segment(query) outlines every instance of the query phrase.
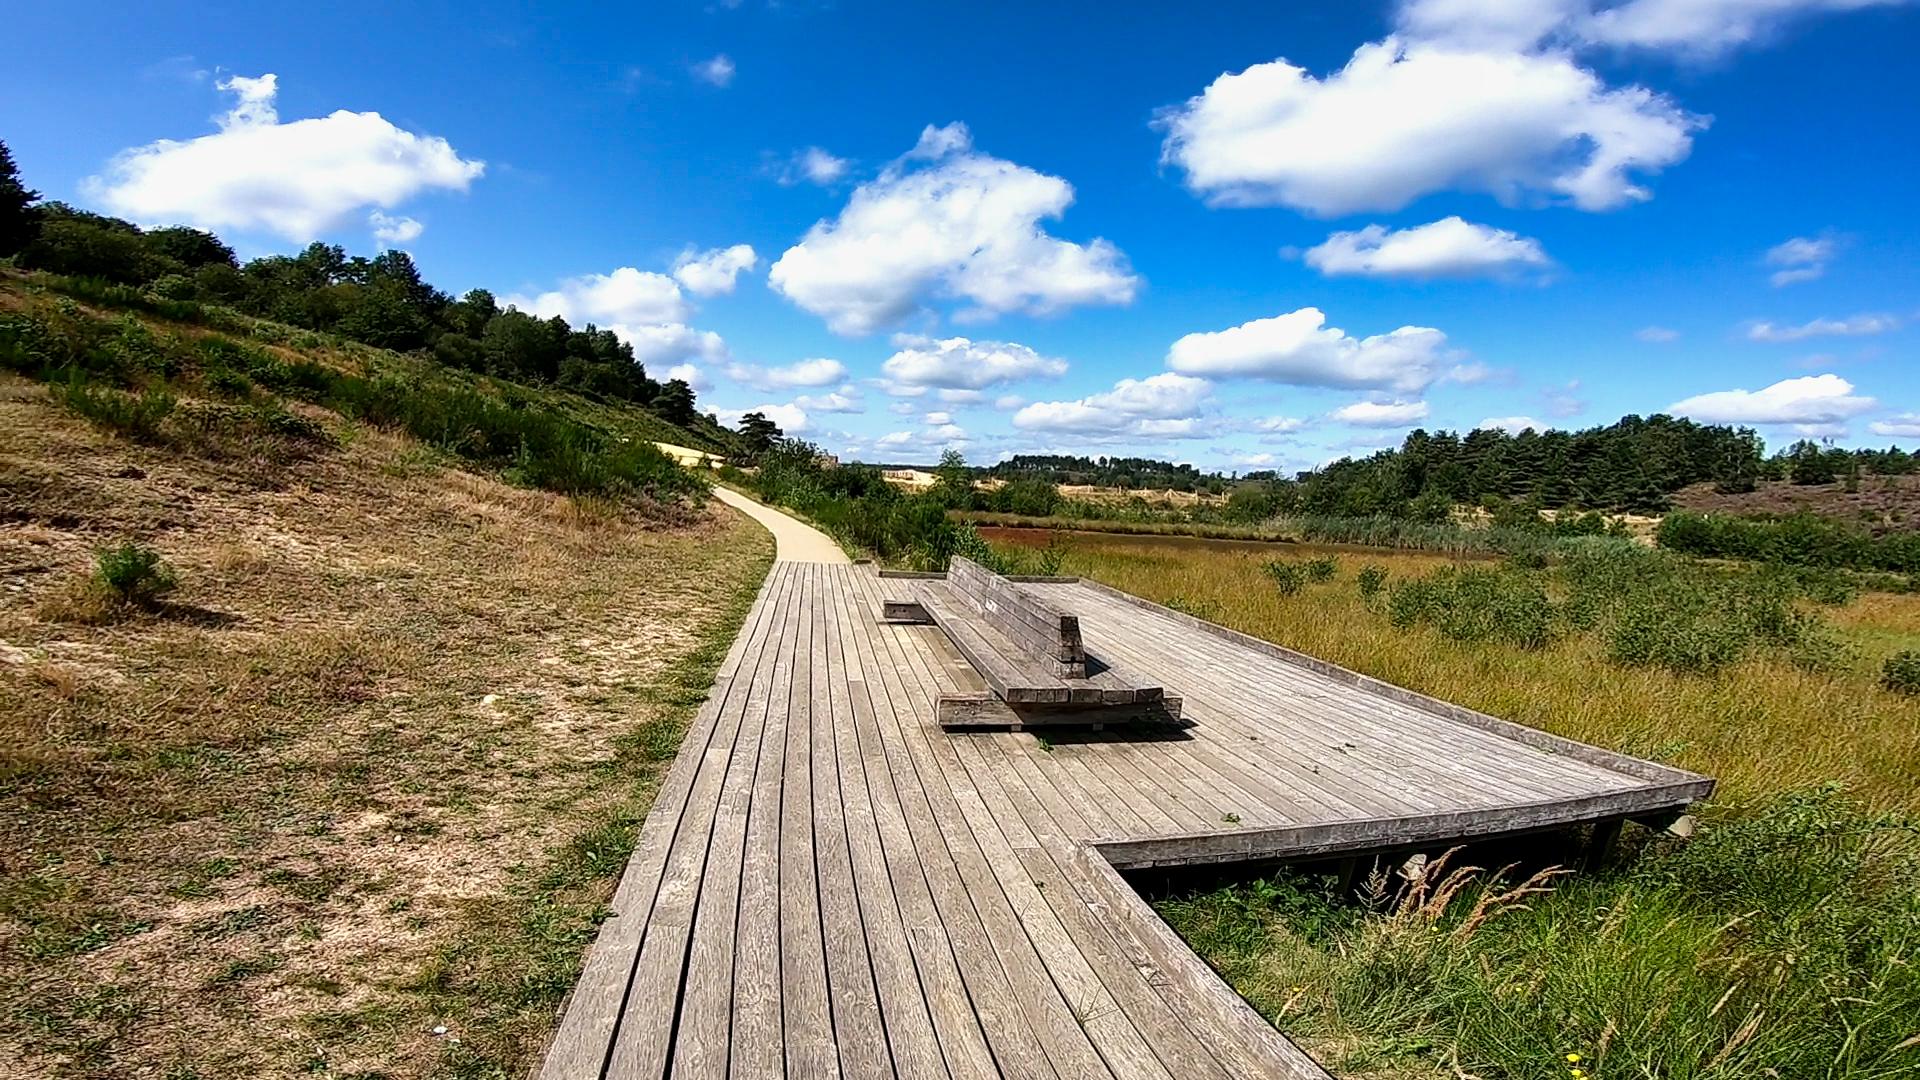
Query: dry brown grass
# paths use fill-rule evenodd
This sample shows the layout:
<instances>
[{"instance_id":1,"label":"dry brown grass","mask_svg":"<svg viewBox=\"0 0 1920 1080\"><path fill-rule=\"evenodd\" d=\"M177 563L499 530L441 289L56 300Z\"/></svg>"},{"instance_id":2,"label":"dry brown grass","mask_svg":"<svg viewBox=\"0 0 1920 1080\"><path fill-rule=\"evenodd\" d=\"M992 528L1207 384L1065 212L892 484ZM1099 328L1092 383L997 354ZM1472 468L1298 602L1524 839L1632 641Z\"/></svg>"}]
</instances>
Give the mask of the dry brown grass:
<instances>
[{"instance_id":1,"label":"dry brown grass","mask_svg":"<svg viewBox=\"0 0 1920 1080\"><path fill-rule=\"evenodd\" d=\"M1854 661L1841 671L1805 671L1776 658L1749 659L1714 677L1611 664L1598 637L1576 637L1534 652L1493 642L1456 642L1427 627L1401 631L1363 602L1354 583L1358 568L1369 563L1385 567L1395 579L1432 572L1451 561L1444 556L1301 546L1275 552L1195 540L1077 536L1060 572L1084 575L1405 687L1576 739L1674 763L1721 779L1720 799L1737 803L1835 779L1880 807L1920 809L1920 703L1884 689L1876 681L1886 655L1920 646L1920 595L1867 594L1842 609L1820 609L1855 649ZM1328 553L1340 563L1337 580L1284 597L1260 569L1270 558Z\"/></svg>"},{"instance_id":2,"label":"dry brown grass","mask_svg":"<svg viewBox=\"0 0 1920 1080\"><path fill-rule=\"evenodd\" d=\"M606 503L578 502L439 467L408 442L339 426L340 445L263 482L232 463L125 444L52 407L38 385L0 377L0 1074L27 1076L411 1076L522 1065L538 1050L555 991L503 1000L524 907L564 894L567 933L553 938L547 982L576 950L620 860L597 850L586 873L570 846L583 832L622 837L677 741L689 658L725 638L772 556L766 533L721 509L668 531ZM130 538L158 549L181 577L167 607L96 625L63 617L59 601L90 573L94 549Z\"/></svg>"}]
</instances>

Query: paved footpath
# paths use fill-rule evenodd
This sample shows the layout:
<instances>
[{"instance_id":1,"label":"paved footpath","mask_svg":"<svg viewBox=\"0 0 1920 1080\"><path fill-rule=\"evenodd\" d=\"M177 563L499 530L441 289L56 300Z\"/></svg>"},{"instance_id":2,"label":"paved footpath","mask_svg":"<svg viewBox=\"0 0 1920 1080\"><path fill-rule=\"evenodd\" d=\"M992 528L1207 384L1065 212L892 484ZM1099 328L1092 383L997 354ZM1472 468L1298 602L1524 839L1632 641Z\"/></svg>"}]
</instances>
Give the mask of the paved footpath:
<instances>
[{"instance_id":1,"label":"paved footpath","mask_svg":"<svg viewBox=\"0 0 1920 1080\"><path fill-rule=\"evenodd\" d=\"M851 561L837 544L823 532L788 515L723 486L715 485L714 494L722 502L756 520L770 531L776 539L776 561L836 564L847 564Z\"/></svg>"}]
</instances>

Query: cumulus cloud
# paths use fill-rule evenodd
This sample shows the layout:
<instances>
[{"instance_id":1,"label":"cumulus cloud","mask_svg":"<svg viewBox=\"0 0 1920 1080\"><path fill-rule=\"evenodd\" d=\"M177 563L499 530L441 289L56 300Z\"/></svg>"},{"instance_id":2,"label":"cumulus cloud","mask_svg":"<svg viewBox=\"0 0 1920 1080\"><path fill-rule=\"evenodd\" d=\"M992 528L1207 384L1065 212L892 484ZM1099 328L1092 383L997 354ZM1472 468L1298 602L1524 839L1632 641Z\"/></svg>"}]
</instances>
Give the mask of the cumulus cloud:
<instances>
[{"instance_id":1,"label":"cumulus cloud","mask_svg":"<svg viewBox=\"0 0 1920 1080\"><path fill-rule=\"evenodd\" d=\"M1824 275L1828 264L1836 254L1838 245L1836 239L1829 236L1816 238L1794 237L1769 249L1765 257L1766 265L1778 268L1768 278L1773 286L1778 287L1819 278Z\"/></svg>"},{"instance_id":2,"label":"cumulus cloud","mask_svg":"<svg viewBox=\"0 0 1920 1080\"><path fill-rule=\"evenodd\" d=\"M709 59L693 64L691 70L696 79L722 89L730 84L736 73L736 66L733 60L722 52Z\"/></svg>"},{"instance_id":3,"label":"cumulus cloud","mask_svg":"<svg viewBox=\"0 0 1920 1080\"><path fill-rule=\"evenodd\" d=\"M1861 314L1845 319L1817 318L1801 325L1783 326L1767 321L1756 322L1748 328L1747 336L1750 340L1768 342L1791 342L1819 336L1867 336L1891 331L1900 325L1897 317L1881 314Z\"/></svg>"},{"instance_id":4,"label":"cumulus cloud","mask_svg":"<svg viewBox=\"0 0 1920 1080\"><path fill-rule=\"evenodd\" d=\"M412 217L389 215L375 209L368 216L368 222L374 237L382 246L404 244L418 238L424 230L424 225Z\"/></svg>"},{"instance_id":5,"label":"cumulus cloud","mask_svg":"<svg viewBox=\"0 0 1920 1080\"><path fill-rule=\"evenodd\" d=\"M1564 200L1585 210L1606 210L1651 197L1635 176L1658 172L1688 156L1692 133L1707 122L1644 87L1612 88L1561 52L1521 52L1399 37L1361 46L1344 68L1321 79L1282 58L1218 77L1201 94L1160 114L1155 123L1165 132L1162 160L1184 171L1186 186L1216 206L1286 206L1322 216L1399 209L1425 195L1444 190L1480 191L1510 202L1542 197Z\"/></svg>"},{"instance_id":6,"label":"cumulus cloud","mask_svg":"<svg viewBox=\"0 0 1920 1080\"><path fill-rule=\"evenodd\" d=\"M668 367L665 372L664 379L683 381L696 390L705 389L709 384L703 369L693 363L680 363Z\"/></svg>"},{"instance_id":7,"label":"cumulus cloud","mask_svg":"<svg viewBox=\"0 0 1920 1080\"><path fill-rule=\"evenodd\" d=\"M82 181L82 192L116 214L146 224L186 223L209 230L266 231L300 243L342 226L369 208L389 210L423 192L436 189L463 191L484 172L484 162L463 159L444 138L418 134L397 127L376 112L336 111L324 117L280 122L276 109L277 76L271 73L255 77L234 76L216 85L236 97L232 109L217 118L219 131L184 141L163 139L119 153L100 175Z\"/></svg>"},{"instance_id":8,"label":"cumulus cloud","mask_svg":"<svg viewBox=\"0 0 1920 1080\"><path fill-rule=\"evenodd\" d=\"M1334 232L1325 242L1304 252L1305 262L1329 277L1347 275L1417 278L1495 276L1511 276L1519 272L1549 268L1552 264L1538 241L1510 231L1466 221L1454 215L1424 225L1392 231L1376 223L1355 231Z\"/></svg>"},{"instance_id":9,"label":"cumulus cloud","mask_svg":"<svg viewBox=\"0 0 1920 1080\"><path fill-rule=\"evenodd\" d=\"M776 163L771 170L776 181L785 187L805 182L825 187L834 185L846 177L853 163L848 159L839 157L818 146L809 146L794 153L784 160Z\"/></svg>"},{"instance_id":10,"label":"cumulus cloud","mask_svg":"<svg viewBox=\"0 0 1920 1080\"><path fill-rule=\"evenodd\" d=\"M1186 334L1172 345L1166 360L1172 370L1192 375L1259 378L1297 385L1343 388L1382 389L1416 393L1434 382L1446 353L1446 336L1437 329L1407 325L1386 334L1355 339L1342 329L1325 326L1325 314L1310 307L1270 318L1255 320L1226 330Z\"/></svg>"},{"instance_id":11,"label":"cumulus cloud","mask_svg":"<svg viewBox=\"0 0 1920 1080\"><path fill-rule=\"evenodd\" d=\"M816 388L840 382L847 377L847 369L839 360L827 358L807 358L782 367L766 367L749 364L733 364L726 369L729 378L763 389Z\"/></svg>"},{"instance_id":12,"label":"cumulus cloud","mask_svg":"<svg viewBox=\"0 0 1920 1080\"><path fill-rule=\"evenodd\" d=\"M1651 325L1636 331L1634 336L1642 342L1658 344L1672 342L1680 337L1679 331L1658 325Z\"/></svg>"},{"instance_id":13,"label":"cumulus cloud","mask_svg":"<svg viewBox=\"0 0 1920 1080\"><path fill-rule=\"evenodd\" d=\"M1869 430L1875 435L1885 437L1920 438L1920 413L1909 412L1894 415L1885 420L1871 422Z\"/></svg>"},{"instance_id":14,"label":"cumulus cloud","mask_svg":"<svg viewBox=\"0 0 1920 1080\"><path fill-rule=\"evenodd\" d=\"M689 249L676 259L671 276L689 291L700 296L730 294L740 273L753 269L758 264L758 256L749 244L738 244L725 248L715 248L700 253Z\"/></svg>"},{"instance_id":15,"label":"cumulus cloud","mask_svg":"<svg viewBox=\"0 0 1920 1080\"><path fill-rule=\"evenodd\" d=\"M848 385L840 388L821 395L801 395L795 399L794 404L798 407L809 412L830 413L864 413L864 402L857 391Z\"/></svg>"},{"instance_id":16,"label":"cumulus cloud","mask_svg":"<svg viewBox=\"0 0 1920 1080\"><path fill-rule=\"evenodd\" d=\"M904 334L893 337L897 351L883 362L882 371L893 384L917 390L932 387L960 390L977 390L990 386L1033 377L1056 377L1068 370L1065 360L1043 356L1027 346L1010 342L976 341L963 337L940 339Z\"/></svg>"},{"instance_id":17,"label":"cumulus cloud","mask_svg":"<svg viewBox=\"0 0 1920 1080\"><path fill-rule=\"evenodd\" d=\"M1759 424L1829 425L1855 417L1876 407L1875 399L1854 394L1854 385L1837 375L1823 374L1783 380L1758 390L1737 389L1701 394L1673 403L1666 411L1705 422Z\"/></svg>"},{"instance_id":18,"label":"cumulus cloud","mask_svg":"<svg viewBox=\"0 0 1920 1080\"><path fill-rule=\"evenodd\" d=\"M834 220L818 222L772 266L768 282L777 291L842 334L865 334L899 322L937 297L965 302L962 317L985 318L1011 312L1049 313L1084 304L1126 304L1136 296L1140 283L1118 248L1101 238L1078 244L1050 236L1040 222L1060 217L1073 200L1073 189L1065 180L974 151L966 126L926 127L915 149L854 190L848 204Z\"/></svg>"},{"instance_id":19,"label":"cumulus cloud","mask_svg":"<svg viewBox=\"0 0 1920 1080\"><path fill-rule=\"evenodd\" d=\"M1096 435L1137 435L1167 437L1195 437L1208 433L1198 430L1198 416L1211 399L1212 387L1208 380L1172 373L1162 373L1143 379L1121 379L1112 390L1071 401L1034 402L1016 411L1011 424L1020 429Z\"/></svg>"},{"instance_id":20,"label":"cumulus cloud","mask_svg":"<svg viewBox=\"0 0 1920 1080\"><path fill-rule=\"evenodd\" d=\"M1530 416L1519 415L1517 416L1491 417L1482 419L1474 426L1479 430L1499 430L1514 434L1530 429L1537 431L1545 431L1549 426Z\"/></svg>"},{"instance_id":21,"label":"cumulus cloud","mask_svg":"<svg viewBox=\"0 0 1920 1080\"><path fill-rule=\"evenodd\" d=\"M1301 418L1281 416L1254 419L1248 425L1252 430L1271 435L1285 435L1299 431L1307 426L1307 421Z\"/></svg>"},{"instance_id":22,"label":"cumulus cloud","mask_svg":"<svg viewBox=\"0 0 1920 1080\"><path fill-rule=\"evenodd\" d=\"M1606 47L1664 51L1703 56L1766 40L1795 18L1904 3L1908 0L1626 0L1618 3L1581 0L1414 0L1401 7L1397 24L1403 32L1429 39L1490 48L1528 48L1543 44L1573 48Z\"/></svg>"},{"instance_id":23,"label":"cumulus cloud","mask_svg":"<svg viewBox=\"0 0 1920 1080\"><path fill-rule=\"evenodd\" d=\"M542 318L561 317L576 326L592 323L610 331L632 346L637 360L644 364L672 364L690 360L723 361L729 353L720 335L687 326L693 308L672 276L625 266L606 274L589 274L565 280L554 289L531 296L510 293L501 302Z\"/></svg>"},{"instance_id":24,"label":"cumulus cloud","mask_svg":"<svg viewBox=\"0 0 1920 1080\"><path fill-rule=\"evenodd\" d=\"M810 425L810 418L804 409L794 404L766 403L743 409L719 409L713 410L723 425L732 428L737 428L742 418L749 413L760 413L776 424L786 436L808 432Z\"/></svg>"},{"instance_id":25,"label":"cumulus cloud","mask_svg":"<svg viewBox=\"0 0 1920 1080\"><path fill-rule=\"evenodd\" d=\"M1423 420L1429 415L1429 405L1423 401L1394 401L1388 402L1364 400L1335 409L1328 415L1335 421L1357 426L1374 427L1390 427L1403 426Z\"/></svg>"}]
</instances>

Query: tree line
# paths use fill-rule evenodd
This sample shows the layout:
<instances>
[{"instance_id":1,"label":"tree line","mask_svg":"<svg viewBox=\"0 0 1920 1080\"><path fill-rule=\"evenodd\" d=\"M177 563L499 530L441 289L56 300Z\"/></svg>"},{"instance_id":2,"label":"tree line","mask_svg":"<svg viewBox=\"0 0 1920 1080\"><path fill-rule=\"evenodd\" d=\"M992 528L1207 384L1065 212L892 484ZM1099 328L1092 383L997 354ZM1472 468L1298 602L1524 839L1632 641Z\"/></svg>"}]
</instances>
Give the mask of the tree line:
<instances>
[{"instance_id":1,"label":"tree line","mask_svg":"<svg viewBox=\"0 0 1920 1080\"><path fill-rule=\"evenodd\" d=\"M544 319L501 305L487 289L473 289L458 299L426 282L408 252L388 249L371 257L351 256L340 246L314 242L296 255L272 255L240 263L231 247L210 232L183 226L145 229L128 221L41 199L22 182L9 150L0 142L0 256L24 268L136 287L168 299L221 305L252 315L394 351L426 352L445 365L518 381L541 383L646 406L666 421L685 428L700 422L694 390L682 380L657 381L649 376L627 342L591 324L576 329L560 316Z\"/></svg>"}]
</instances>

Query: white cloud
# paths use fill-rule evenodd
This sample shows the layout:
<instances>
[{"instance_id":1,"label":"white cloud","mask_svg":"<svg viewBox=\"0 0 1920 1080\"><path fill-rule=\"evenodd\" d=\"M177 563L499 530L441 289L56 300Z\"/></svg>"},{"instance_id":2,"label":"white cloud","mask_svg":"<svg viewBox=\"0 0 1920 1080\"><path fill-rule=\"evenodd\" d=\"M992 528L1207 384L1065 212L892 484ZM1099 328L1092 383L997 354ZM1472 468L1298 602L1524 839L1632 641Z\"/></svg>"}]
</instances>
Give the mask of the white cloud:
<instances>
[{"instance_id":1,"label":"white cloud","mask_svg":"<svg viewBox=\"0 0 1920 1080\"><path fill-rule=\"evenodd\" d=\"M1651 325L1636 331L1634 336L1642 342L1659 344L1672 342L1681 336L1679 331L1658 325Z\"/></svg>"},{"instance_id":2,"label":"white cloud","mask_svg":"<svg viewBox=\"0 0 1920 1080\"><path fill-rule=\"evenodd\" d=\"M766 367L748 364L732 364L727 369L728 378L763 389L816 388L840 382L847 377L847 369L840 361L828 358L807 358L783 367Z\"/></svg>"},{"instance_id":3,"label":"white cloud","mask_svg":"<svg viewBox=\"0 0 1920 1080\"><path fill-rule=\"evenodd\" d=\"M1706 56L1765 40L1795 17L1899 4L1907 0L1625 0L1617 3L1582 0L1414 0L1402 6L1397 22L1401 31L1427 39L1478 47L1524 49L1543 44L1582 47L1634 48Z\"/></svg>"},{"instance_id":4,"label":"white cloud","mask_svg":"<svg viewBox=\"0 0 1920 1080\"><path fill-rule=\"evenodd\" d=\"M335 111L327 116L280 123L274 106L278 77L267 74L252 78L235 75L217 86L236 95L235 106L217 119L220 131L184 141L163 139L119 153L100 175L82 181L82 192L116 214L147 224L185 223L210 230L267 231L300 243L339 227L367 208L391 209L426 190L464 190L484 172L484 162L463 159L445 139L405 131L374 112Z\"/></svg>"},{"instance_id":5,"label":"white cloud","mask_svg":"<svg viewBox=\"0 0 1920 1080\"><path fill-rule=\"evenodd\" d=\"M722 53L691 66L691 71L696 78L713 86L723 88L731 83L736 73L736 65L728 55Z\"/></svg>"},{"instance_id":6,"label":"white cloud","mask_svg":"<svg viewBox=\"0 0 1920 1080\"><path fill-rule=\"evenodd\" d=\"M794 404L798 407L809 412L832 413L860 413L865 411L864 401L852 387L845 386L822 395L801 395L795 399Z\"/></svg>"},{"instance_id":7,"label":"white cloud","mask_svg":"<svg viewBox=\"0 0 1920 1080\"><path fill-rule=\"evenodd\" d=\"M1420 226L1392 231L1376 223L1355 231L1334 232L1325 242L1304 252L1305 262L1328 276L1355 275L1377 277L1433 278L1437 277L1512 276L1521 271L1545 269L1553 265L1538 241L1510 231L1468 222L1455 215Z\"/></svg>"},{"instance_id":8,"label":"white cloud","mask_svg":"<svg viewBox=\"0 0 1920 1080\"><path fill-rule=\"evenodd\" d=\"M1820 425L1837 423L1873 409L1877 403L1873 398L1855 395L1853 384L1836 375L1824 374L1783 380L1756 391L1738 389L1701 394L1672 404L1666 411L1703 421L1721 423Z\"/></svg>"},{"instance_id":9,"label":"white cloud","mask_svg":"<svg viewBox=\"0 0 1920 1080\"><path fill-rule=\"evenodd\" d=\"M644 365L673 363L690 359L698 359L710 362L724 361L728 354L728 349L720 335L714 332L698 330L679 323L648 325L632 325L612 322L603 326L632 346L637 361Z\"/></svg>"},{"instance_id":10,"label":"white cloud","mask_svg":"<svg viewBox=\"0 0 1920 1080\"><path fill-rule=\"evenodd\" d=\"M1197 431L1197 416L1210 401L1212 386L1207 380L1173 373L1162 373L1143 379L1121 379L1112 390L1071 401L1034 402L1018 410L1011 420L1015 428L1098 435L1149 435L1165 437L1188 437L1205 433Z\"/></svg>"},{"instance_id":11,"label":"white cloud","mask_svg":"<svg viewBox=\"0 0 1920 1080\"><path fill-rule=\"evenodd\" d=\"M1010 411L1018 409L1026 403L1024 398L1015 394L1004 394L995 398L992 404L996 410L1005 411Z\"/></svg>"},{"instance_id":12,"label":"white cloud","mask_svg":"<svg viewBox=\"0 0 1920 1080\"><path fill-rule=\"evenodd\" d=\"M1235 454L1232 459L1236 464L1261 468L1271 467L1277 464L1279 460L1274 454L1264 452L1247 454Z\"/></svg>"},{"instance_id":13,"label":"white cloud","mask_svg":"<svg viewBox=\"0 0 1920 1080\"><path fill-rule=\"evenodd\" d=\"M1403 402L1358 401L1333 410L1329 415L1332 420L1357 426L1376 427L1390 427L1403 426L1423 420L1429 415L1429 405L1423 401Z\"/></svg>"},{"instance_id":14,"label":"white cloud","mask_svg":"<svg viewBox=\"0 0 1920 1080\"><path fill-rule=\"evenodd\" d=\"M953 423L951 413L943 411L928 412L923 418L923 422L932 426L946 425Z\"/></svg>"},{"instance_id":15,"label":"white cloud","mask_svg":"<svg viewBox=\"0 0 1920 1080\"><path fill-rule=\"evenodd\" d=\"M823 318L839 334L865 334L899 322L937 296L969 303L961 315L980 319L1015 311L1045 314L1082 304L1127 304L1141 285L1118 248L1099 238L1080 245L1049 236L1039 222L1060 216L1073 200L1073 188L1064 180L974 151L965 125L926 128L914 150L856 189L837 218L817 223L771 267L769 285L799 306Z\"/></svg>"},{"instance_id":16,"label":"white cloud","mask_svg":"<svg viewBox=\"0 0 1920 1080\"><path fill-rule=\"evenodd\" d=\"M602 324L674 323L687 319L692 311L677 283L667 275L622 266L607 274L588 274L565 280L555 289L529 297L516 294L507 296L503 302L544 318L558 315L571 321L593 321Z\"/></svg>"},{"instance_id":17,"label":"white cloud","mask_svg":"<svg viewBox=\"0 0 1920 1080\"><path fill-rule=\"evenodd\" d=\"M1547 407L1551 416L1562 418L1572 417L1585 411L1590 403L1578 395L1581 389L1581 380L1573 379L1562 385L1546 388L1540 394Z\"/></svg>"},{"instance_id":18,"label":"white cloud","mask_svg":"<svg viewBox=\"0 0 1920 1080\"><path fill-rule=\"evenodd\" d=\"M1908 413L1895 414L1886 420L1872 422L1868 427L1874 435L1885 437L1920 438L1920 413Z\"/></svg>"},{"instance_id":19,"label":"white cloud","mask_svg":"<svg viewBox=\"0 0 1920 1080\"><path fill-rule=\"evenodd\" d=\"M675 262L671 276L689 291L700 296L729 294L734 290L736 278L740 273L753 269L759 261L754 249L746 244L737 244L723 249L717 248L703 252L685 251Z\"/></svg>"},{"instance_id":20,"label":"white cloud","mask_svg":"<svg viewBox=\"0 0 1920 1080\"><path fill-rule=\"evenodd\" d=\"M786 436L807 432L810 425L810 418L805 410L794 404L766 403L743 409L714 409L724 427L736 428L743 417L749 413L759 412L774 422Z\"/></svg>"},{"instance_id":21,"label":"white cloud","mask_svg":"<svg viewBox=\"0 0 1920 1080\"><path fill-rule=\"evenodd\" d=\"M377 242L384 246L408 243L420 236L424 230L424 224L413 218L405 216L391 216L375 209L368 216L368 223Z\"/></svg>"},{"instance_id":22,"label":"white cloud","mask_svg":"<svg viewBox=\"0 0 1920 1080\"><path fill-rule=\"evenodd\" d=\"M1253 430L1268 434L1277 435L1291 434L1307 427L1307 421L1300 418L1281 416L1256 419L1249 425Z\"/></svg>"},{"instance_id":23,"label":"white cloud","mask_svg":"<svg viewBox=\"0 0 1920 1080\"><path fill-rule=\"evenodd\" d=\"M1282 59L1221 75L1198 96L1162 112L1155 123L1166 132L1162 160L1183 169L1187 186L1216 206L1282 205L1324 216L1371 210L1396 210L1425 195L1446 190L1481 191L1511 203L1538 197L1561 198L1585 210L1607 210L1651 196L1633 177L1662 170L1688 156L1692 132L1707 123L1660 95L1638 86L1613 89L1562 52L1525 53L1390 37L1358 48L1345 68L1322 79Z\"/></svg>"},{"instance_id":24,"label":"white cloud","mask_svg":"<svg viewBox=\"0 0 1920 1080\"><path fill-rule=\"evenodd\" d=\"M834 185L846 177L852 164L849 159L839 157L818 146L809 146L792 154L789 158L774 167L774 179L784 187L806 182L825 187Z\"/></svg>"},{"instance_id":25,"label":"white cloud","mask_svg":"<svg viewBox=\"0 0 1920 1080\"><path fill-rule=\"evenodd\" d=\"M1776 342L1791 342L1819 336L1857 336L1872 335L1891 331L1899 326L1899 320L1890 315L1878 314L1862 314L1845 319L1818 318L1797 326L1780 326L1768 321L1755 322L1748 330L1747 336L1753 341Z\"/></svg>"},{"instance_id":26,"label":"white cloud","mask_svg":"<svg viewBox=\"0 0 1920 1080\"><path fill-rule=\"evenodd\" d=\"M892 340L898 350L884 361L882 371L894 383L907 388L936 387L971 390L1033 377L1057 377L1067 371L1066 361L1041 355L1029 347L1015 343L971 340L962 336L944 339L902 334Z\"/></svg>"},{"instance_id":27,"label":"white cloud","mask_svg":"<svg viewBox=\"0 0 1920 1080\"><path fill-rule=\"evenodd\" d=\"M716 362L725 360L729 351L720 335L685 325L693 309L673 277L623 266L607 274L589 274L565 280L554 289L531 296L513 293L502 298L502 303L542 318L561 317L576 327L591 323L610 331L631 345L641 364L665 365L693 359Z\"/></svg>"},{"instance_id":28,"label":"white cloud","mask_svg":"<svg viewBox=\"0 0 1920 1080\"><path fill-rule=\"evenodd\" d=\"M1514 435L1528 429L1545 432L1549 426L1530 416L1520 415L1519 416L1491 417L1480 420L1474 427L1479 430L1501 430Z\"/></svg>"},{"instance_id":29,"label":"white cloud","mask_svg":"<svg viewBox=\"0 0 1920 1080\"><path fill-rule=\"evenodd\" d=\"M708 386L709 382L703 370L699 366L689 363L680 363L667 368L664 377L664 381L679 380L685 382L693 389L702 390Z\"/></svg>"},{"instance_id":30,"label":"white cloud","mask_svg":"<svg viewBox=\"0 0 1920 1080\"><path fill-rule=\"evenodd\" d=\"M1171 369L1193 375L1257 377L1295 385L1379 389L1418 392L1434 382L1445 350L1446 336L1438 329L1410 326L1362 339L1350 336L1342 329L1324 326L1325 314L1312 306L1270 318L1255 320L1226 330L1188 334L1173 343L1166 360Z\"/></svg>"},{"instance_id":31,"label":"white cloud","mask_svg":"<svg viewBox=\"0 0 1920 1080\"><path fill-rule=\"evenodd\" d=\"M1828 264L1836 254L1838 243L1832 236L1815 238L1794 237L1768 250L1765 257L1766 265L1779 268L1768 279L1775 288L1824 276Z\"/></svg>"}]
</instances>

